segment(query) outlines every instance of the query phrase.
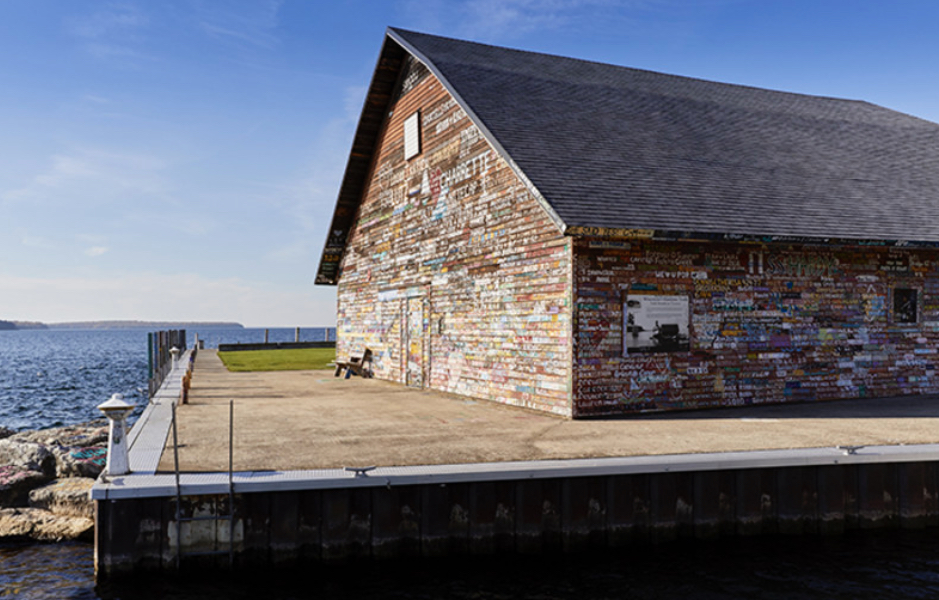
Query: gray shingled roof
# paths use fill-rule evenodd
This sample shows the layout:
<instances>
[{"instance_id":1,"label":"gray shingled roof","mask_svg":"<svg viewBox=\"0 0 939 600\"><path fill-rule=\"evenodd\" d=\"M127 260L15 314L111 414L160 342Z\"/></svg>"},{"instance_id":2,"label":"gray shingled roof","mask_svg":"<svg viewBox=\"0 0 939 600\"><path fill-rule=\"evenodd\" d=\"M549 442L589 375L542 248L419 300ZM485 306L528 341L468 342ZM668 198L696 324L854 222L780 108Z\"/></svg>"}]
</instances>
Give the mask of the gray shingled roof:
<instances>
[{"instance_id":1,"label":"gray shingled roof","mask_svg":"<svg viewBox=\"0 0 939 600\"><path fill-rule=\"evenodd\" d=\"M939 242L939 125L864 102L802 95L713 82L479 44L389 28L389 36L428 65L530 181L566 226L637 228L679 232Z\"/></svg>"}]
</instances>

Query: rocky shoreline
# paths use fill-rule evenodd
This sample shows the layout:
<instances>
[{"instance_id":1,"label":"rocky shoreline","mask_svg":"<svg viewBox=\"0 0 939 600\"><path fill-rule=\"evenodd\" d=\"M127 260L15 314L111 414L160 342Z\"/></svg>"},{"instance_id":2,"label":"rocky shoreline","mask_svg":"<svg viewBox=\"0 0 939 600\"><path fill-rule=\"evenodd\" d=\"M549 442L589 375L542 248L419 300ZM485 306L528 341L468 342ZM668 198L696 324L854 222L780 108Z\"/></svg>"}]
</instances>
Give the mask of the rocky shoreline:
<instances>
[{"instance_id":1,"label":"rocky shoreline","mask_svg":"<svg viewBox=\"0 0 939 600\"><path fill-rule=\"evenodd\" d=\"M0 426L0 542L30 540L49 542L69 540L92 541L94 529L94 507L89 495L90 488L105 466L107 450L108 424L106 418L81 424L33 431L15 432Z\"/></svg>"}]
</instances>

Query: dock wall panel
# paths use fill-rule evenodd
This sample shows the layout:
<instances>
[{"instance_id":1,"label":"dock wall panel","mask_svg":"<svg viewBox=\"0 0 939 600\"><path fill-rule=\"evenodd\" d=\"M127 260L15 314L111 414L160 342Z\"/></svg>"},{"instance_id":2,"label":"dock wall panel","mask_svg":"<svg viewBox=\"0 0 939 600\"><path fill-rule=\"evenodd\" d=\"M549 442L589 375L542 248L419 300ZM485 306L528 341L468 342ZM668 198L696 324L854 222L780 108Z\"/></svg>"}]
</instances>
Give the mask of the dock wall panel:
<instances>
[{"instance_id":1,"label":"dock wall panel","mask_svg":"<svg viewBox=\"0 0 939 600\"><path fill-rule=\"evenodd\" d=\"M847 488L847 482L853 480L845 475L849 467L831 466L820 466L815 469L817 484L817 510L816 514L817 532L823 535L839 535L844 533L847 528L846 524L849 513L849 499L854 498L854 491Z\"/></svg>"},{"instance_id":2,"label":"dock wall panel","mask_svg":"<svg viewBox=\"0 0 939 600\"><path fill-rule=\"evenodd\" d=\"M608 493L608 505L607 536L609 545L613 547L626 547L649 542L651 534L650 524L651 516L652 476L644 474L624 475L610 477L607 485Z\"/></svg>"},{"instance_id":3,"label":"dock wall panel","mask_svg":"<svg viewBox=\"0 0 939 600\"><path fill-rule=\"evenodd\" d=\"M724 473L719 471L694 473L694 495L692 505L694 509L694 537L698 539L715 539L720 537L723 519L721 497L726 497L726 490L724 486L727 482L722 479Z\"/></svg>"},{"instance_id":4,"label":"dock wall panel","mask_svg":"<svg viewBox=\"0 0 939 600\"><path fill-rule=\"evenodd\" d=\"M455 556L469 555L470 549L470 486L466 484L449 484L437 486L424 486L421 490L421 554L426 557Z\"/></svg>"},{"instance_id":5,"label":"dock wall panel","mask_svg":"<svg viewBox=\"0 0 939 600\"><path fill-rule=\"evenodd\" d=\"M271 563L277 566L295 566L300 558L300 550L302 545L300 539L300 492L281 492L271 495L270 510L270 541Z\"/></svg>"},{"instance_id":6,"label":"dock wall panel","mask_svg":"<svg viewBox=\"0 0 939 600\"><path fill-rule=\"evenodd\" d=\"M861 529L896 528L899 523L899 467L894 464L870 464L859 470L859 524Z\"/></svg>"},{"instance_id":7,"label":"dock wall panel","mask_svg":"<svg viewBox=\"0 0 939 600\"><path fill-rule=\"evenodd\" d=\"M545 480L529 480L521 481L516 484L516 551L521 554L559 553L563 548L560 525L560 507L561 501L560 482L554 478Z\"/></svg>"},{"instance_id":8,"label":"dock wall panel","mask_svg":"<svg viewBox=\"0 0 939 600\"><path fill-rule=\"evenodd\" d=\"M371 556L372 522L371 493L369 489L356 488L354 489L344 489L324 490L322 498L323 508L322 555L323 562L342 562Z\"/></svg>"},{"instance_id":9,"label":"dock wall panel","mask_svg":"<svg viewBox=\"0 0 939 600\"><path fill-rule=\"evenodd\" d=\"M389 558L398 557L413 558L421 555L421 492L418 486L372 488L371 500L373 519L371 538L372 555L376 558Z\"/></svg>"},{"instance_id":10,"label":"dock wall panel","mask_svg":"<svg viewBox=\"0 0 939 600\"><path fill-rule=\"evenodd\" d=\"M777 533L775 509L776 487L775 475L772 469L749 469L737 471L736 476L736 535L746 536L764 534L769 535Z\"/></svg>"},{"instance_id":11,"label":"dock wall panel","mask_svg":"<svg viewBox=\"0 0 939 600\"><path fill-rule=\"evenodd\" d=\"M323 554L322 550L323 540L322 532L323 528L323 511L322 492L315 490L306 490L299 492L298 507L298 532L297 542L299 546L299 556L302 563L321 562Z\"/></svg>"},{"instance_id":12,"label":"dock wall panel","mask_svg":"<svg viewBox=\"0 0 939 600\"><path fill-rule=\"evenodd\" d=\"M271 554L270 533L271 514L270 509L273 493L269 494L249 494L240 496L240 502L236 502L236 516L242 525L243 533L243 542L239 554L241 561L246 564L269 564Z\"/></svg>"},{"instance_id":13,"label":"dock wall panel","mask_svg":"<svg viewBox=\"0 0 939 600\"><path fill-rule=\"evenodd\" d=\"M475 555L576 553L612 548L640 548L677 540L763 535L810 536L840 535L858 529L921 528L939 526L939 462L920 462L749 468L702 471L641 473L402 485L375 482L348 488L235 493L235 555L237 567L290 567L369 560L406 559ZM178 550L182 544L184 564L225 567L228 557L188 557L189 553L226 549L230 528L226 521L184 522L177 540L175 497L96 501L96 551L98 572L104 576L174 569ZM185 517L228 513L228 495L185 497L180 511Z\"/></svg>"},{"instance_id":14,"label":"dock wall panel","mask_svg":"<svg viewBox=\"0 0 939 600\"><path fill-rule=\"evenodd\" d=\"M787 535L795 535L814 534L818 532L818 508L817 467L796 467L794 468L780 469L776 471L777 483L776 481L777 499L776 514L779 533Z\"/></svg>"},{"instance_id":15,"label":"dock wall panel","mask_svg":"<svg viewBox=\"0 0 939 600\"><path fill-rule=\"evenodd\" d=\"M477 555L504 554L514 553L516 536L515 525L516 503L514 482L506 481L481 481L469 484L469 515L470 553Z\"/></svg>"},{"instance_id":16,"label":"dock wall panel","mask_svg":"<svg viewBox=\"0 0 939 600\"><path fill-rule=\"evenodd\" d=\"M605 547L607 543L606 535L607 487L608 478L598 477L586 477L582 478L570 478L562 480L561 517L561 525L563 540L563 548L565 552L581 552L593 548Z\"/></svg>"}]
</instances>

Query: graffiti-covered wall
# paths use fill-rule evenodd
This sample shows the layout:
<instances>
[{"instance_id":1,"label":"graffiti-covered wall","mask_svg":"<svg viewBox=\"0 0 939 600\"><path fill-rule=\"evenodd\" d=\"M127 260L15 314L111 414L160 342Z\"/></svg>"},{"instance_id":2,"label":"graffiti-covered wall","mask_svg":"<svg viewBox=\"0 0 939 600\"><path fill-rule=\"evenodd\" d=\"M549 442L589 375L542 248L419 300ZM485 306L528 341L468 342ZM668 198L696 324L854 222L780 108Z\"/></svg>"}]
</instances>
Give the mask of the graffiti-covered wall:
<instances>
[{"instance_id":1,"label":"graffiti-covered wall","mask_svg":"<svg viewBox=\"0 0 939 600\"><path fill-rule=\"evenodd\" d=\"M598 240L579 239L575 244L574 416L642 411L939 392L935 373L939 335L939 252L933 250L868 247Z\"/></svg>"},{"instance_id":2,"label":"graffiti-covered wall","mask_svg":"<svg viewBox=\"0 0 939 600\"><path fill-rule=\"evenodd\" d=\"M359 212L342 260L338 292L338 357L373 350L375 376L403 383L570 415L570 338L571 240L560 235L558 227L442 86L420 63L411 61L391 105Z\"/></svg>"}]
</instances>

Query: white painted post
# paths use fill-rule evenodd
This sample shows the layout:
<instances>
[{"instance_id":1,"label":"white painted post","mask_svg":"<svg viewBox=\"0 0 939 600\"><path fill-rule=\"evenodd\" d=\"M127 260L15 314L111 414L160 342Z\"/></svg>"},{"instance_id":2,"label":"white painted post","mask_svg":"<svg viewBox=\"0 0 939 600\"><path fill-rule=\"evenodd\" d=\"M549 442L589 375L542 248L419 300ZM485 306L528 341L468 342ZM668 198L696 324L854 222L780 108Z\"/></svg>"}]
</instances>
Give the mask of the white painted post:
<instances>
[{"instance_id":1,"label":"white painted post","mask_svg":"<svg viewBox=\"0 0 939 600\"><path fill-rule=\"evenodd\" d=\"M175 370L178 366L180 349L174 346L169 351L172 357L172 369Z\"/></svg>"},{"instance_id":2,"label":"white painted post","mask_svg":"<svg viewBox=\"0 0 939 600\"><path fill-rule=\"evenodd\" d=\"M108 476L118 476L130 473L128 449L126 438L127 425L125 420L135 407L124 401L122 394L113 394L108 401L96 407L102 411L109 420L109 434L106 463L104 473Z\"/></svg>"}]
</instances>

